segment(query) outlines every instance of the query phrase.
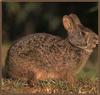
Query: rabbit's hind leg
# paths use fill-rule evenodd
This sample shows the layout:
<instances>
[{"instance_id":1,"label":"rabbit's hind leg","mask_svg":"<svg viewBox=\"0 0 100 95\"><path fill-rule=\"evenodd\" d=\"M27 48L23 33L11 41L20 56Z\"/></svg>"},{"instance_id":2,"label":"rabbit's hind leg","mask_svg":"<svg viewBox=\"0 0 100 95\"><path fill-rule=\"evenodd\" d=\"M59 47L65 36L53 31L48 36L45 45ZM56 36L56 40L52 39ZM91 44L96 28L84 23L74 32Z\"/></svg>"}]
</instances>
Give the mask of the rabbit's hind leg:
<instances>
[{"instance_id":1,"label":"rabbit's hind leg","mask_svg":"<svg viewBox=\"0 0 100 95\"><path fill-rule=\"evenodd\" d=\"M30 87L33 87L36 82L36 80L35 73L31 71L28 71L28 78L27 82Z\"/></svg>"},{"instance_id":2,"label":"rabbit's hind leg","mask_svg":"<svg viewBox=\"0 0 100 95\"><path fill-rule=\"evenodd\" d=\"M73 87L76 85L76 78L74 72L68 71L67 72L65 76L66 81Z\"/></svg>"},{"instance_id":3,"label":"rabbit's hind leg","mask_svg":"<svg viewBox=\"0 0 100 95\"><path fill-rule=\"evenodd\" d=\"M28 74L28 81L27 81L30 87L31 85L31 87L35 86L36 82L37 84L39 80L44 80L48 79L48 73L46 72L47 71L42 68L37 67L35 68L34 66L33 70L30 70Z\"/></svg>"}]
</instances>

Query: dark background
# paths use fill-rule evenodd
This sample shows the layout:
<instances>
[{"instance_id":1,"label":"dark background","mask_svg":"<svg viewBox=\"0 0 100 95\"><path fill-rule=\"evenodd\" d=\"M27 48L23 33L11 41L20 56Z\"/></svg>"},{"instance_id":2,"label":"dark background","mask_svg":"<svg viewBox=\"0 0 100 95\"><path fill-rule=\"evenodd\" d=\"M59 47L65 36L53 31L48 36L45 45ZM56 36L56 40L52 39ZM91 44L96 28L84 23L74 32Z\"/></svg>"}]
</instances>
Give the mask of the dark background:
<instances>
[{"instance_id":1,"label":"dark background","mask_svg":"<svg viewBox=\"0 0 100 95\"><path fill-rule=\"evenodd\" d=\"M44 32L56 35L63 36L61 37L66 36L66 32L62 24L62 17L67 14L74 13L78 15L83 24L84 25L90 28L95 32L97 33L98 29L98 3L92 2L85 3L73 2L67 2L61 3L61 2L59 3L3 3L2 9L3 13L2 16L3 28L3 32L2 34L3 42L11 42L19 38L28 34L39 32Z\"/></svg>"}]
</instances>

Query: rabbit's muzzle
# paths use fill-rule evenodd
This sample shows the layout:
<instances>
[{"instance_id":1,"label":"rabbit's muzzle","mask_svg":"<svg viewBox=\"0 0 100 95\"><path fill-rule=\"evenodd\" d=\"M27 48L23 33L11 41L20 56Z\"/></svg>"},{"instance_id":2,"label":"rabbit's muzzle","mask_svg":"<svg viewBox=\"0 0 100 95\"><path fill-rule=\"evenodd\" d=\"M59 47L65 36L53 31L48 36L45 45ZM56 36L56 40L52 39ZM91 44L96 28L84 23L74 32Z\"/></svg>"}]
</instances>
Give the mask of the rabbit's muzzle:
<instances>
[{"instance_id":1,"label":"rabbit's muzzle","mask_svg":"<svg viewBox=\"0 0 100 95\"><path fill-rule=\"evenodd\" d=\"M99 42L99 37L97 36L95 36L93 42L92 46L90 47L95 48L96 46L97 44L98 46Z\"/></svg>"}]
</instances>

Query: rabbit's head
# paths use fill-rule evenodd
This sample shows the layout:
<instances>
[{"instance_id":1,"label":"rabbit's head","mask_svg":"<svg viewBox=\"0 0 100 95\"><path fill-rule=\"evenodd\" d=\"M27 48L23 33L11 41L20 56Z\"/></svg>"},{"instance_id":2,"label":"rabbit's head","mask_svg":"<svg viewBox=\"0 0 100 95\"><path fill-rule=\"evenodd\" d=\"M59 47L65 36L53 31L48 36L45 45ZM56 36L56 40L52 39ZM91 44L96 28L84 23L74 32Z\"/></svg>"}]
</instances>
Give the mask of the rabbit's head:
<instances>
[{"instance_id":1,"label":"rabbit's head","mask_svg":"<svg viewBox=\"0 0 100 95\"><path fill-rule=\"evenodd\" d=\"M99 41L97 34L93 32L93 31L82 25L78 17L76 16L78 15L72 14L68 15L65 15L63 18L63 23L64 27L68 32L68 39L72 45L73 45L80 48L85 50L89 52L92 52L92 49L96 47L96 43L97 45Z\"/></svg>"}]
</instances>

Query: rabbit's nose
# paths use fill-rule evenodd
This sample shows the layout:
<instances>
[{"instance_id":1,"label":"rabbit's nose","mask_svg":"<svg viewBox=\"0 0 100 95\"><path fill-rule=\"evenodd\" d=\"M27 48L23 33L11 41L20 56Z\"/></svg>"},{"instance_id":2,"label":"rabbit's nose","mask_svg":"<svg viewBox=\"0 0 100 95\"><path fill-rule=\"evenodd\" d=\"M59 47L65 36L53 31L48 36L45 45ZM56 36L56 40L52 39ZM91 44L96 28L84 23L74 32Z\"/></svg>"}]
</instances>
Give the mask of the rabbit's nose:
<instances>
[{"instance_id":1,"label":"rabbit's nose","mask_svg":"<svg viewBox=\"0 0 100 95\"><path fill-rule=\"evenodd\" d=\"M99 44L99 36L96 36L95 38L96 40L96 44Z\"/></svg>"},{"instance_id":2,"label":"rabbit's nose","mask_svg":"<svg viewBox=\"0 0 100 95\"><path fill-rule=\"evenodd\" d=\"M98 41L97 39L96 44L99 44L99 40Z\"/></svg>"},{"instance_id":3,"label":"rabbit's nose","mask_svg":"<svg viewBox=\"0 0 100 95\"><path fill-rule=\"evenodd\" d=\"M95 48L96 46L96 44L94 44L93 43L92 48Z\"/></svg>"}]
</instances>

